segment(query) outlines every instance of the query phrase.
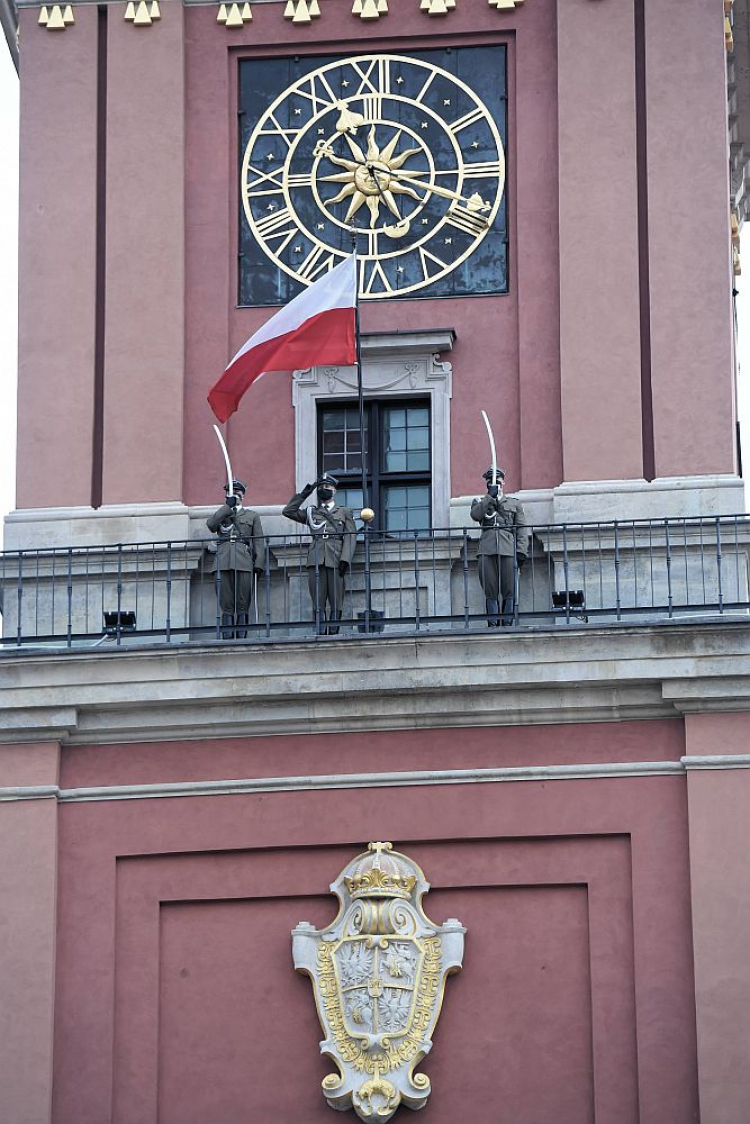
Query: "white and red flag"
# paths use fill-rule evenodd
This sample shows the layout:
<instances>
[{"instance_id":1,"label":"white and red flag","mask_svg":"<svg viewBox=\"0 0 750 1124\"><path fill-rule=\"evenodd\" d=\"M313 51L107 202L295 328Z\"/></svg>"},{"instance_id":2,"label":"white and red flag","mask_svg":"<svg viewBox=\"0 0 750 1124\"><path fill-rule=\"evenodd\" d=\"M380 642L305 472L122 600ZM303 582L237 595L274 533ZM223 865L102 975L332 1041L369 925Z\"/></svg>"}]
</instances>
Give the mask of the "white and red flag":
<instances>
[{"instance_id":1,"label":"white and red flag","mask_svg":"<svg viewBox=\"0 0 750 1124\"><path fill-rule=\"evenodd\" d=\"M357 359L356 335L357 272L356 256L352 254L309 287L273 316L241 347L208 395L209 405L220 422L224 422L235 412L242 397L256 379L265 373L287 371L321 365L354 365Z\"/></svg>"}]
</instances>

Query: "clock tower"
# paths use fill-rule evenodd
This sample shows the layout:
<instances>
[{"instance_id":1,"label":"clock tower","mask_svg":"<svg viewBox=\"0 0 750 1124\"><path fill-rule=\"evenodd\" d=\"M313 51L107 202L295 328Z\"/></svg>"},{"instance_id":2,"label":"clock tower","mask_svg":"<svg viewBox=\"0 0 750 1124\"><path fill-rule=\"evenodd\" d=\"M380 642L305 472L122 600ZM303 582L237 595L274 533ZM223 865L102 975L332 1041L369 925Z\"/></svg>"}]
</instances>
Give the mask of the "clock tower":
<instances>
[{"instance_id":1,"label":"clock tower","mask_svg":"<svg viewBox=\"0 0 750 1124\"><path fill-rule=\"evenodd\" d=\"M509 1124L735 1124L750 1119L750 876L750 542L737 433L733 301L741 282L738 242L750 185L750 0L70 0L0 0L21 80L18 490L0 561L0 1121L22 1124L325 1124L334 1109L399 1123L427 1101L430 1124L499 1120ZM207 393L260 328L270 348L291 307L352 253L357 248L361 368L311 361L255 380L216 442ZM342 323L355 321L352 285L335 305Z\"/></svg>"}]
</instances>

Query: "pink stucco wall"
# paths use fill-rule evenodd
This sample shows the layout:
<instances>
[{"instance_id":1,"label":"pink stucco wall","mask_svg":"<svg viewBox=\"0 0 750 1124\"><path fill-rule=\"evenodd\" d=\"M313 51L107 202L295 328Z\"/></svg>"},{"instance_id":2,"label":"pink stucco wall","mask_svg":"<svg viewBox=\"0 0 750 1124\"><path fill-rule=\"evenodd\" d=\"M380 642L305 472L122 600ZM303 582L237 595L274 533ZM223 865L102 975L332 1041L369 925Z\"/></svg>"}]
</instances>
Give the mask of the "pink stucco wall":
<instances>
[{"instance_id":1,"label":"pink stucco wall","mask_svg":"<svg viewBox=\"0 0 750 1124\"><path fill-rule=\"evenodd\" d=\"M445 21L426 19L417 5L364 26L347 13L334 32L340 51L502 41L509 47L508 210L510 223L510 293L496 298L364 304L362 331L454 326L451 493L472 493L486 460L479 408L493 416L511 488L551 487L566 480L642 476L637 136L647 136L647 167L640 169L641 197L648 204L650 359L657 475L731 471L734 463L724 70L721 12L704 3L645 5L647 111L640 119L635 90L635 0L593 5L587 0L538 0L501 13L488 5L458 6ZM205 395L233 352L269 314L267 310L235 309L237 216L236 71L238 58L270 53L331 51L331 15L301 27L281 19L278 5L257 5L252 23L234 31L217 23L213 9L165 0L161 20L144 29L109 14L107 62L107 184L103 502L183 499L190 503L212 503L221 474ZM84 6L67 32L52 36L22 12L23 34L19 506L86 505L91 499L96 153L96 11ZM259 383L227 429L238 473L252 478L257 503L285 501L293 484L293 419L288 375ZM51 104L65 104L65 114L49 114Z\"/></svg>"},{"instance_id":2,"label":"pink stucco wall","mask_svg":"<svg viewBox=\"0 0 750 1124\"><path fill-rule=\"evenodd\" d=\"M566 480L637 478L643 475L641 428L640 337L633 0L598 5L560 0L557 6L558 32L561 374L564 476Z\"/></svg>"},{"instance_id":3,"label":"pink stucco wall","mask_svg":"<svg viewBox=\"0 0 750 1124\"><path fill-rule=\"evenodd\" d=\"M20 135L18 468L17 507L89 504L91 495L94 363L97 13L95 5L76 8L75 26L60 33L51 33L37 24L38 10L25 9L20 12L20 36L23 46Z\"/></svg>"},{"instance_id":4,"label":"pink stucco wall","mask_svg":"<svg viewBox=\"0 0 750 1124\"><path fill-rule=\"evenodd\" d=\"M109 503L182 499L182 407L184 352L184 99L183 22L186 14L181 0L164 0L161 19L151 27L139 28L111 13L108 31L107 96L107 287L106 298L103 501Z\"/></svg>"},{"instance_id":5,"label":"pink stucco wall","mask_svg":"<svg viewBox=\"0 0 750 1124\"><path fill-rule=\"evenodd\" d=\"M736 768L689 771L688 779L692 905L701 1124L731 1124L750 1119L750 1091L745 1044L750 1038L750 966L747 953L750 937L750 867L746 859L750 850L750 770L739 762ZM733 714L695 715L686 716L686 754L699 757L715 754L747 758L750 753L750 711Z\"/></svg>"},{"instance_id":6,"label":"pink stucco wall","mask_svg":"<svg viewBox=\"0 0 750 1124\"><path fill-rule=\"evenodd\" d=\"M53 1021L56 936L57 804L54 797L0 803L0 996L0 1117L9 1124L46 1124L51 1118L53 1063ZM59 747L55 744L0 745L0 787L57 785Z\"/></svg>"},{"instance_id":7,"label":"pink stucco wall","mask_svg":"<svg viewBox=\"0 0 750 1124\"><path fill-rule=\"evenodd\" d=\"M511 293L497 298L362 303L362 332L455 327L458 341L449 357L454 372L451 414L451 494L472 492L488 460L479 410L485 407L500 432L502 459L514 488L552 486L561 480L558 361L559 339L557 284L555 29L552 0L545 0L522 13L457 8L448 25L427 24L417 6L399 13L398 40L392 23L386 19L367 25L367 48L425 47L492 39L508 43L511 87L516 89L509 124L509 193L511 221ZM229 38L209 9L189 9L187 27L187 342L185 424L185 495L190 503L213 501L220 475L206 392L233 353L269 315L268 309L233 309L236 289L236 119L233 114L237 58L285 51L288 32L272 6L258 8L251 26ZM228 425L234 470L253 479L253 500L261 504L286 499L294 484L293 415L288 374L260 382ZM316 54L330 48L323 18L296 34L297 49ZM338 46L342 52L364 48L355 24Z\"/></svg>"},{"instance_id":8,"label":"pink stucco wall","mask_svg":"<svg viewBox=\"0 0 750 1124\"><path fill-rule=\"evenodd\" d=\"M654 435L657 475L735 471L734 406L732 370L731 281L728 166L726 132L727 117L723 10L703 0L667 0L658 4L645 3L646 29L649 249Z\"/></svg>"},{"instance_id":9,"label":"pink stucco wall","mask_svg":"<svg viewBox=\"0 0 750 1124\"><path fill-rule=\"evenodd\" d=\"M495 1105L516 1122L554 1119L561 1124L693 1121L697 1111L685 782L680 776L539 783L473 785L77 803L61 807L53 1124L197 1124L208 1119L245 1124L248 1116L276 1124L329 1119L319 1084L327 1069L318 1054L319 1035L309 982L292 972L289 931L300 918L322 925L336 913L327 885L369 838L390 838L422 864L433 887L425 906L436 921L458 915L468 927L465 969L449 983L434 1050L422 1067L434 1079L429 1119L452 1124ZM358 735L356 747L346 735L237 739L222 742L70 748L63 756L65 786L236 776L386 769L588 760L674 760L683 750L681 721L509 730L423 731Z\"/></svg>"}]
</instances>

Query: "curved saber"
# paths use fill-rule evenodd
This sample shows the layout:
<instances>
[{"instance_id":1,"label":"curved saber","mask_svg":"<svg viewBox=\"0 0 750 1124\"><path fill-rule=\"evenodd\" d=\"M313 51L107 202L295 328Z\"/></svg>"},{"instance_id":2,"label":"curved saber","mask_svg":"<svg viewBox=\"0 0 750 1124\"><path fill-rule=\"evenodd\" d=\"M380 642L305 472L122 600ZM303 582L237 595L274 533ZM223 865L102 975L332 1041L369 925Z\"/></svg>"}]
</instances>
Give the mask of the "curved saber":
<instances>
[{"instance_id":1,"label":"curved saber","mask_svg":"<svg viewBox=\"0 0 750 1124\"><path fill-rule=\"evenodd\" d=\"M234 491L233 485L234 477L232 471L229 455L226 444L220 430L215 423L213 427L220 445L224 458L227 474L227 494L232 495Z\"/></svg>"},{"instance_id":2,"label":"curved saber","mask_svg":"<svg viewBox=\"0 0 750 1124\"><path fill-rule=\"evenodd\" d=\"M493 434L489 420L485 411L482 409L481 414L487 430L491 451L491 459L493 475L492 483L497 484L497 463L496 448Z\"/></svg>"}]
</instances>

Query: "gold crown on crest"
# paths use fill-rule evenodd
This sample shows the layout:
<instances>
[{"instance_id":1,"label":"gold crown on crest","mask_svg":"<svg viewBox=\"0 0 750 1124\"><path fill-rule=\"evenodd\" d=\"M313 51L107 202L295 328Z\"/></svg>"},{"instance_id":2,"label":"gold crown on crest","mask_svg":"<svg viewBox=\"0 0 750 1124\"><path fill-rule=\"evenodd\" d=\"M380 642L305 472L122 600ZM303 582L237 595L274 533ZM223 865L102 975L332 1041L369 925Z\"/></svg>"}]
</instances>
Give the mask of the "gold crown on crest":
<instances>
[{"instance_id":1,"label":"gold crown on crest","mask_svg":"<svg viewBox=\"0 0 750 1124\"><path fill-rule=\"evenodd\" d=\"M352 874L343 879L352 899L364 897L392 897L409 899L417 882L417 877L412 873L407 860L395 853L391 854L393 847L390 842L369 842L368 852L352 864Z\"/></svg>"}]
</instances>

